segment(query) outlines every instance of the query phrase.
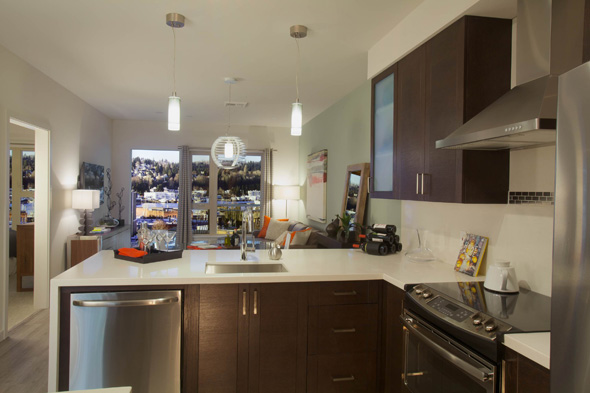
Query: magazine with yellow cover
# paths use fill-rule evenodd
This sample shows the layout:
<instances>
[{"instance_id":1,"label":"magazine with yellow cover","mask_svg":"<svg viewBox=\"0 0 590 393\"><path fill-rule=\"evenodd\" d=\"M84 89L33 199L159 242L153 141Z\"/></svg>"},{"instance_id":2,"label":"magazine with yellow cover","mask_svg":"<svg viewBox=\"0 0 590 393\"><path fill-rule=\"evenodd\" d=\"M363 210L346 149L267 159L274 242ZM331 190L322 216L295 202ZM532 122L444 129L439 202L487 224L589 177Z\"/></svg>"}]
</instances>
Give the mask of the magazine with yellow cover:
<instances>
[{"instance_id":1,"label":"magazine with yellow cover","mask_svg":"<svg viewBox=\"0 0 590 393\"><path fill-rule=\"evenodd\" d=\"M463 243L456 263L455 270L462 273L473 276L477 276L488 242L488 238L483 236L472 234L466 234L463 239Z\"/></svg>"}]
</instances>

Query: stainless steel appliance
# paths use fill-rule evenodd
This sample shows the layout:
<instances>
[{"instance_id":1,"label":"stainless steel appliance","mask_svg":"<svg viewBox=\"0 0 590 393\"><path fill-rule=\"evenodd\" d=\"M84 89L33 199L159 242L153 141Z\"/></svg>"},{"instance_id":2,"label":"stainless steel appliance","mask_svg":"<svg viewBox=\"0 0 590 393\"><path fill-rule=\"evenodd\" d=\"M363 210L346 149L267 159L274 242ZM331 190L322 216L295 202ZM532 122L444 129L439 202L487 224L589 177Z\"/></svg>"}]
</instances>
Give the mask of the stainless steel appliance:
<instances>
[{"instance_id":1,"label":"stainless steel appliance","mask_svg":"<svg viewBox=\"0 0 590 393\"><path fill-rule=\"evenodd\" d=\"M181 313L182 300L181 291L134 291L132 292L88 293L72 294L71 299L69 390L76 390L125 386L131 386L134 393L180 393Z\"/></svg>"},{"instance_id":2,"label":"stainless steel appliance","mask_svg":"<svg viewBox=\"0 0 590 393\"><path fill-rule=\"evenodd\" d=\"M404 312L401 317L404 328L404 383L412 393L493 393L501 391L503 381L500 344L506 332L525 332L548 331L550 324L550 298L522 288L519 294L501 294L485 290L482 282L452 282L407 286L404 301Z\"/></svg>"},{"instance_id":3,"label":"stainless steel appliance","mask_svg":"<svg viewBox=\"0 0 590 393\"><path fill-rule=\"evenodd\" d=\"M590 99L590 63L586 63L559 77L557 138L556 157L556 176L554 225L552 294L551 376L551 392L556 393L565 392L569 393L588 392L588 371L590 367L588 352L590 348L590 309L588 302L590 295L590 231L590 217L588 213L590 194Z\"/></svg>"},{"instance_id":4,"label":"stainless steel appliance","mask_svg":"<svg viewBox=\"0 0 590 393\"><path fill-rule=\"evenodd\" d=\"M556 137L557 91L557 76L582 64L585 0L517 0L517 20L515 76L517 86L479 113L446 138L436 142L436 147L447 149L489 150L515 149L555 144Z\"/></svg>"}]
</instances>

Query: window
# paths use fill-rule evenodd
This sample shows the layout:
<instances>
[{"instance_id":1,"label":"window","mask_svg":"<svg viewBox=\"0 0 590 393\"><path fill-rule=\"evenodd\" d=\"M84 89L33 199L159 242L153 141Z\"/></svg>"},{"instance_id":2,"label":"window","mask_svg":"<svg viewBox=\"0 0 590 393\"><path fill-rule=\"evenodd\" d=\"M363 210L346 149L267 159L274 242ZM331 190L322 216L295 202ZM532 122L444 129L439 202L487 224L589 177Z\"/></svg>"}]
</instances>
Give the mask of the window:
<instances>
[{"instance_id":1,"label":"window","mask_svg":"<svg viewBox=\"0 0 590 393\"><path fill-rule=\"evenodd\" d=\"M35 186L35 151L22 151L22 190L34 190Z\"/></svg>"},{"instance_id":2,"label":"window","mask_svg":"<svg viewBox=\"0 0 590 393\"><path fill-rule=\"evenodd\" d=\"M32 146L25 146L13 145L10 151L9 162L9 226L15 230L18 224L30 223L34 221L35 174L35 153Z\"/></svg>"},{"instance_id":3,"label":"window","mask_svg":"<svg viewBox=\"0 0 590 393\"><path fill-rule=\"evenodd\" d=\"M132 213L133 230L132 245L136 245L137 240L135 234L144 222L151 228L155 222L159 220L163 221L170 230L175 230L177 225L178 207L179 163L179 152L175 150L132 150L131 173L132 207Z\"/></svg>"},{"instance_id":4,"label":"window","mask_svg":"<svg viewBox=\"0 0 590 393\"><path fill-rule=\"evenodd\" d=\"M194 150L192 154L192 213L193 235L208 234L221 235L232 231L241 225L243 208L252 207L256 227L260 227L261 187L261 154L251 153L246 156L245 162L235 169L229 170L218 169L215 165L211 165L210 158L208 151ZM215 220L210 219L215 216Z\"/></svg>"}]
</instances>

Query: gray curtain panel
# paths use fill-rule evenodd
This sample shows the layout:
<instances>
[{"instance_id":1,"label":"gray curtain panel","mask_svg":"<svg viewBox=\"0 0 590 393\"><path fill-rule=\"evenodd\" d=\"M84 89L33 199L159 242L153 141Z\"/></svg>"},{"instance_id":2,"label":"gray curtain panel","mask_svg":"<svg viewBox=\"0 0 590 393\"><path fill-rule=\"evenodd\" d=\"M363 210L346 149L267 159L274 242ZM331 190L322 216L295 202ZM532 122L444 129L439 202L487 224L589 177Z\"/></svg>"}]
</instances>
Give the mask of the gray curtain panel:
<instances>
[{"instance_id":1,"label":"gray curtain panel","mask_svg":"<svg viewBox=\"0 0 590 393\"><path fill-rule=\"evenodd\" d=\"M179 193L178 207L177 230L176 242L179 247L186 248L192 241L192 213L191 208L192 202L191 198L192 184L192 158L188 146L182 146L178 149L180 150Z\"/></svg>"},{"instance_id":2,"label":"gray curtain panel","mask_svg":"<svg viewBox=\"0 0 590 393\"><path fill-rule=\"evenodd\" d=\"M261 212L262 216L266 215L267 216L272 217L272 202L273 194L272 196L273 173L273 148L269 148L264 150L262 160L262 190ZM263 221L261 216L261 218L261 224Z\"/></svg>"}]
</instances>

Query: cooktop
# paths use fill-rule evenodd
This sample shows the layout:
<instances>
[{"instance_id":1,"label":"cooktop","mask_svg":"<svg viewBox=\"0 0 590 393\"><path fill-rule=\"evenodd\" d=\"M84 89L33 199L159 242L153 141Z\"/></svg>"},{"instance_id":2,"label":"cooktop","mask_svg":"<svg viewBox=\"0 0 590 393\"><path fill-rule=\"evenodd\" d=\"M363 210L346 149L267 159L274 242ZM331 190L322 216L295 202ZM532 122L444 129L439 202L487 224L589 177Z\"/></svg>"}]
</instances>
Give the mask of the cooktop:
<instances>
[{"instance_id":1,"label":"cooktop","mask_svg":"<svg viewBox=\"0 0 590 393\"><path fill-rule=\"evenodd\" d=\"M455 304L463 304L503 322L513 327L512 331L529 332L550 331L550 322L551 298L547 296L522 288L518 294L502 294L485 289L482 282L448 282L446 283L435 283L423 284L445 295L453 300ZM439 309L447 309L449 305L445 305ZM454 306L450 305L450 311ZM459 312L458 318L462 318Z\"/></svg>"}]
</instances>

